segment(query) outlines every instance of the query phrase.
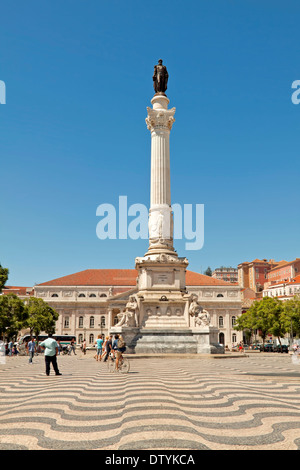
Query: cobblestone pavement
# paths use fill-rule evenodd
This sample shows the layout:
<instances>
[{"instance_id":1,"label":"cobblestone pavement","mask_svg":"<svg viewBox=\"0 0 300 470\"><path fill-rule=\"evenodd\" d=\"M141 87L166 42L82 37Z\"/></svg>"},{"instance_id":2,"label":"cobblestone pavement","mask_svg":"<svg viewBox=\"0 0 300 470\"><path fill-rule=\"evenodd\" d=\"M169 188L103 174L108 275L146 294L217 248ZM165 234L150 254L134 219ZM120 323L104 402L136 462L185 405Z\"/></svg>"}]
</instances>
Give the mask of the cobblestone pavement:
<instances>
[{"instance_id":1,"label":"cobblestone pavement","mask_svg":"<svg viewBox=\"0 0 300 470\"><path fill-rule=\"evenodd\" d=\"M6 364L0 365L0 449L93 450L202 450L250 450L295 450L300 449L300 366L294 365L289 354L249 353L246 357L228 356L222 358L206 357L130 357L131 368L129 374L109 373L105 364L95 362L91 350L85 357L80 352L75 356L58 356L58 364L63 376L44 375L44 356L35 357L33 365L29 365L27 357L6 358Z\"/></svg>"}]
</instances>

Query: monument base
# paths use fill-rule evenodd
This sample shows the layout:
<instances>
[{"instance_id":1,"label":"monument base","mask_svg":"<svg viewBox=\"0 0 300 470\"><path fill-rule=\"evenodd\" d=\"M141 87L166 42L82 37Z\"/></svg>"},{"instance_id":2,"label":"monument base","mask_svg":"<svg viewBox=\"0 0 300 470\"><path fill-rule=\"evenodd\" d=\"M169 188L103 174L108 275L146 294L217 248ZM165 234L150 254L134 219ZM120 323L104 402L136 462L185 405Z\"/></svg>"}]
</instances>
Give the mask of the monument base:
<instances>
[{"instance_id":1,"label":"monument base","mask_svg":"<svg viewBox=\"0 0 300 470\"><path fill-rule=\"evenodd\" d=\"M111 327L110 334L122 334L123 338L126 343L126 354L216 354L224 354L224 347L217 342L218 334L218 329L210 326L200 329L166 329L164 330L158 329L138 328L124 327Z\"/></svg>"}]
</instances>

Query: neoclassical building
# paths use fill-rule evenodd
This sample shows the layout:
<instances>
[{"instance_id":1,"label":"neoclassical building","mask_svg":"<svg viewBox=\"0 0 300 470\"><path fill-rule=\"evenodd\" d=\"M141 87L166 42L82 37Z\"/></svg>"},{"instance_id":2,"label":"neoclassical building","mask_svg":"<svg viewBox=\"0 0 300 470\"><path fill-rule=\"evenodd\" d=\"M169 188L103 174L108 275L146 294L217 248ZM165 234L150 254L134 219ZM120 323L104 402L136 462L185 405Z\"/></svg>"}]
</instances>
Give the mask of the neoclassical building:
<instances>
[{"instance_id":1,"label":"neoclassical building","mask_svg":"<svg viewBox=\"0 0 300 470\"><path fill-rule=\"evenodd\" d=\"M118 315L124 311L130 296L136 293L138 289L137 284L138 271L134 269L89 269L62 277L34 286L34 295L46 301L59 313L56 329L56 334L72 334L80 345L84 337L89 345L93 345L99 333L107 335L112 327L118 323ZM212 325L219 328L219 342L230 347L243 339L242 333L233 329L236 319L241 313L241 298L239 285L220 280L187 270L186 275L186 289L188 293L196 294L203 308L210 313Z\"/></svg>"}]
</instances>

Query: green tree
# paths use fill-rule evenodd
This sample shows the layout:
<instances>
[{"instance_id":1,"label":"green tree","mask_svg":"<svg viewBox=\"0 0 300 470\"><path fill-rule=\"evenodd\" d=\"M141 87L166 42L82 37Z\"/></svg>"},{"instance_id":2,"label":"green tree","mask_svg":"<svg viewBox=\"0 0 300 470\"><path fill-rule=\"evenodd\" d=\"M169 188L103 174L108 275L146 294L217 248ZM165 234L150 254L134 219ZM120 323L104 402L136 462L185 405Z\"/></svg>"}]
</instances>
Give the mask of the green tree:
<instances>
[{"instance_id":1,"label":"green tree","mask_svg":"<svg viewBox=\"0 0 300 470\"><path fill-rule=\"evenodd\" d=\"M236 323L234 327L235 330L239 331L243 331L250 336L255 328L256 320L256 310L258 302L254 302L250 308L239 317L236 319Z\"/></svg>"},{"instance_id":2,"label":"green tree","mask_svg":"<svg viewBox=\"0 0 300 470\"><path fill-rule=\"evenodd\" d=\"M3 268L0 263L0 292L1 294L2 290L6 283L8 279L8 276L9 272L8 268Z\"/></svg>"},{"instance_id":3,"label":"green tree","mask_svg":"<svg viewBox=\"0 0 300 470\"><path fill-rule=\"evenodd\" d=\"M260 330L260 335L264 343L269 332L277 336L282 332L281 328L282 326L278 319L281 311L280 300L268 297L264 297L261 301L254 301L251 307L237 319L237 323L234 329L241 330L247 329L252 330L256 329Z\"/></svg>"},{"instance_id":4,"label":"green tree","mask_svg":"<svg viewBox=\"0 0 300 470\"><path fill-rule=\"evenodd\" d=\"M269 297L264 297L262 300L253 302L252 306L238 318L235 328L237 331L249 329L250 330L258 329L263 340L263 345L268 334L271 334L277 337L281 346L281 339L289 330L291 321L288 317L284 315L284 303L279 300L280 299ZM300 326L300 317L299 319L299 328Z\"/></svg>"},{"instance_id":5,"label":"green tree","mask_svg":"<svg viewBox=\"0 0 300 470\"><path fill-rule=\"evenodd\" d=\"M212 275L212 271L210 267L208 267L204 273L204 275L209 276L211 277Z\"/></svg>"},{"instance_id":6,"label":"green tree","mask_svg":"<svg viewBox=\"0 0 300 470\"><path fill-rule=\"evenodd\" d=\"M28 318L27 325L30 329L30 333L35 335L37 337L43 331L49 334L55 332L55 323L59 317L58 313L44 301L41 298L31 297L28 302Z\"/></svg>"},{"instance_id":7,"label":"green tree","mask_svg":"<svg viewBox=\"0 0 300 470\"><path fill-rule=\"evenodd\" d=\"M5 337L10 338L17 335L18 331L24 327L26 323L28 316L28 310L23 301L18 297L14 294L10 294L6 295L0 295L0 335L4 338Z\"/></svg>"},{"instance_id":8,"label":"green tree","mask_svg":"<svg viewBox=\"0 0 300 470\"><path fill-rule=\"evenodd\" d=\"M283 320L282 316L283 306L283 302L276 298L268 297L264 297L260 303L258 310L259 314L261 312L269 318L270 325L268 332L277 337L281 347L281 339L287 331L286 326Z\"/></svg>"},{"instance_id":9,"label":"green tree","mask_svg":"<svg viewBox=\"0 0 300 470\"><path fill-rule=\"evenodd\" d=\"M293 298L288 300L283 303L283 307L281 315L282 321L285 326L286 332L290 332L291 337L295 335L300 336L300 296L296 296Z\"/></svg>"}]
</instances>

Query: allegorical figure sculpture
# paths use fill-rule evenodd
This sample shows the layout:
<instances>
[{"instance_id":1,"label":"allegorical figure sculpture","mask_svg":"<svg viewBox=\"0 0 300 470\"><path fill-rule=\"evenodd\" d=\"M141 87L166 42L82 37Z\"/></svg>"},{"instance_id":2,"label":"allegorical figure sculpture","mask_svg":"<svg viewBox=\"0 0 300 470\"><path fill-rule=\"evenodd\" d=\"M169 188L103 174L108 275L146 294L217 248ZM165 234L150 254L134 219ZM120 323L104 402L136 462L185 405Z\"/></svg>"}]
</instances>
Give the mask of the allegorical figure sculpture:
<instances>
[{"instance_id":1,"label":"allegorical figure sculpture","mask_svg":"<svg viewBox=\"0 0 300 470\"><path fill-rule=\"evenodd\" d=\"M210 315L206 309L205 311L198 301L198 296L194 294L192 297L192 301L189 308L189 313L191 317L194 317L194 326L197 327L205 327L210 325Z\"/></svg>"},{"instance_id":2,"label":"allegorical figure sculpture","mask_svg":"<svg viewBox=\"0 0 300 470\"><path fill-rule=\"evenodd\" d=\"M167 89L167 84L169 75L168 74L166 66L162 65L163 62L162 59L159 59L158 63L159 64L154 66L153 83L155 92L157 93L161 93L165 94L165 92Z\"/></svg>"},{"instance_id":3,"label":"allegorical figure sculpture","mask_svg":"<svg viewBox=\"0 0 300 470\"><path fill-rule=\"evenodd\" d=\"M116 326L121 326L134 327L138 326L138 304L136 299L135 296L130 296L129 300L126 305L125 310L117 315L119 321Z\"/></svg>"}]
</instances>

